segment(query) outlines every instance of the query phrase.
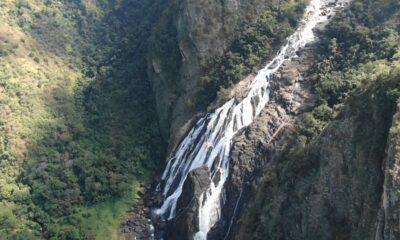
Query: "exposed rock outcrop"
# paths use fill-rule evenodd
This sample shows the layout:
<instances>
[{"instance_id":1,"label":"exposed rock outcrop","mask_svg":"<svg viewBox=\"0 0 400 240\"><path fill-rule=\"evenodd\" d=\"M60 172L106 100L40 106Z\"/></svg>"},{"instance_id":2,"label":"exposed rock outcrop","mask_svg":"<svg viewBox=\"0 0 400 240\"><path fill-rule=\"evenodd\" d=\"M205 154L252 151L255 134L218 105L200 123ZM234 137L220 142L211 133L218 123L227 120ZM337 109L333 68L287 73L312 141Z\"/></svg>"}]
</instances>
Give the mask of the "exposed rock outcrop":
<instances>
[{"instance_id":1,"label":"exposed rock outcrop","mask_svg":"<svg viewBox=\"0 0 400 240\"><path fill-rule=\"evenodd\" d=\"M200 198L201 194L205 192L209 187L211 182L210 173L209 169L205 166L194 170L190 172L183 186L183 193L180 197L178 201L176 216L168 225L167 230L167 239L193 239L194 234L198 231L198 214L200 203Z\"/></svg>"},{"instance_id":2,"label":"exposed rock outcrop","mask_svg":"<svg viewBox=\"0 0 400 240\"><path fill-rule=\"evenodd\" d=\"M384 172L384 176L383 191L381 199L381 208L378 215L376 230L375 240L391 240L400 239L400 225L399 227L400 215L399 211L400 203L400 194L398 190L400 187L400 132L400 112L397 112L394 116L392 126L388 140L388 144L386 152L386 157L383 163L382 168Z\"/></svg>"},{"instance_id":3,"label":"exposed rock outcrop","mask_svg":"<svg viewBox=\"0 0 400 240\"><path fill-rule=\"evenodd\" d=\"M188 0L184 0L171 3L175 5L174 9L169 14L168 10L164 13L165 17L163 21L169 16L172 20L170 32L174 32L169 41L175 42L168 48L174 48L173 51L178 52L178 62L172 67L177 68L173 75L167 73L171 70L164 67L166 61L174 61L172 56L165 57L157 53L151 49L148 55L148 68L149 78L152 83L155 95L158 115L161 129L164 137L169 141L170 145L169 149L173 149L182 137L191 126L189 120L193 118L194 113L190 106L193 102L194 96L198 88L200 74L202 65L209 59L222 54L227 48L232 40L236 26L242 21L249 20L256 16L272 1L268 0L232 0L222 1L200 0L196 1Z\"/></svg>"}]
</instances>

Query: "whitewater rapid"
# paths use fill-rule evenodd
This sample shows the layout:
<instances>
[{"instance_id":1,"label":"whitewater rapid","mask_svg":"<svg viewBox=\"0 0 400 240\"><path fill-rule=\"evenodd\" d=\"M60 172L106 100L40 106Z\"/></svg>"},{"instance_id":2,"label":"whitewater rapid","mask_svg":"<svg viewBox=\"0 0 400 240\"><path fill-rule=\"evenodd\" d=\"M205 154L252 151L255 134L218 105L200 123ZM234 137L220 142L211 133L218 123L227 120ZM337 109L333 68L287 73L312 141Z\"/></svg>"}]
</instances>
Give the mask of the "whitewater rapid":
<instances>
[{"instance_id":1,"label":"whitewater rapid","mask_svg":"<svg viewBox=\"0 0 400 240\"><path fill-rule=\"evenodd\" d=\"M317 40L313 30L317 25L326 21L349 0L336 1L328 0L311 0L298 29L290 36L274 58L259 72L249 86L247 96L240 101L232 99L219 108L199 120L179 145L170 159L162 176L162 192L164 199L162 206L153 212L169 220L175 217L178 198L181 194L183 185L189 172L202 166L206 166L210 169L212 181L208 190L200 196L199 223L199 231L194 235L195 240L207 240L207 234L214 224L221 218L221 208L224 203L223 194L224 185L229 173L229 156L231 149L232 140L236 133L252 123L269 101L269 82L274 74L278 71L283 62L296 56L296 52L307 44Z\"/></svg>"}]
</instances>

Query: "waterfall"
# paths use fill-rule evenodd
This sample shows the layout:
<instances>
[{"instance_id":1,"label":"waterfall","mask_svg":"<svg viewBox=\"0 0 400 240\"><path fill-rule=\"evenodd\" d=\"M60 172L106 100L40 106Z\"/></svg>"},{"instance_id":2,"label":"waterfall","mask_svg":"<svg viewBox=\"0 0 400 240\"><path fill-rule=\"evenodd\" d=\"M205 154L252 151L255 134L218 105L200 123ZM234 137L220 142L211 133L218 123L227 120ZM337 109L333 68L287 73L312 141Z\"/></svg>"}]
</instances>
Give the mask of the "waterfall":
<instances>
[{"instance_id":1,"label":"waterfall","mask_svg":"<svg viewBox=\"0 0 400 240\"><path fill-rule=\"evenodd\" d=\"M296 52L307 44L312 42L316 39L313 30L317 24L324 22L349 0L311 0L298 29L290 36L274 58L262 69L258 73L253 81L249 84L247 96L240 101L232 99L219 108L199 120L176 149L173 156L168 162L167 166L162 176L162 192L164 199L162 206L154 211L158 215L162 216L167 219L171 219L175 217L178 198L181 194L183 185L190 171L205 165L210 169L212 181L208 190L202 194L200 198L199 221L199 231L194 235L196 240L207 239L207 234L213 225L221 218L221 207L225 200L221 198L224 185L229 173L229 156L231 149L232 140L236 133L252 123L269 101L269 80L279 69L284 61L296 57Z\"/></svg>"}]
</instances>

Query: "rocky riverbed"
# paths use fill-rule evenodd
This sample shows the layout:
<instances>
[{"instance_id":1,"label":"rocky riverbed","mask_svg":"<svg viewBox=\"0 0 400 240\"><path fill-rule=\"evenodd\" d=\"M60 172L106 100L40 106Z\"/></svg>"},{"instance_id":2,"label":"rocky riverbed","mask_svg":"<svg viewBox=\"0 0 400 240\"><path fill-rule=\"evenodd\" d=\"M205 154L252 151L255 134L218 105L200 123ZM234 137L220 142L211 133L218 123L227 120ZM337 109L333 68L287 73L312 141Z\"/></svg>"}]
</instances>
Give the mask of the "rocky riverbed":
<instances>
[{"instance_id":1,"label":"rocky riverbed","mask_svg":"<svg viewBox=\"0 0 400 240\"><path fill-rule=\"evenodd\" d=\"M162 201L160 197L154 194L155 187L155 183L147 182L141 185L141 189L139 192L140 200L130 210L127 215L126 219L120 228L121 232L125 240L149 240L154 239L154 228L151 222L151 210L154 206L158 205Z\"/></svg>"}]
</instances>

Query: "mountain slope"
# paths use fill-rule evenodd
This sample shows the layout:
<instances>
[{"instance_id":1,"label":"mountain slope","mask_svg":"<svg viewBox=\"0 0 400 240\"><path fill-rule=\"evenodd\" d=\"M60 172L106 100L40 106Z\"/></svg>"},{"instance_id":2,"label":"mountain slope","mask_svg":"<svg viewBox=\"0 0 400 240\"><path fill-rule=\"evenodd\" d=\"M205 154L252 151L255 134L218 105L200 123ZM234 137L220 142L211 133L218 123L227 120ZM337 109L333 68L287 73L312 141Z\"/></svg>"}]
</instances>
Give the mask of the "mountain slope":
<instances>
[{"instance_id":1,"label":"mountain slope","mask_svg":"<svg viewBox=\"0 0 400 240\"><path fill-rule=\"evenodd\" d=\"M125 211L135 202L139 181L156 169L157 162L162 158L163 144L160 138L153 105L151 91L147 81L144 54L152 20L163 7L150 0L144 4L139 1L43 1L28 0L14 1L9 0L0 2L0 67L1 71L0 84L0 155L2 176L0 180L0 239L40 239L44 238L69 239L97 238L106 239L117 236L118 226ZM145 15L146 9L151 7L152 11ZM136 26L132 27L132 22L137 22Z\"/></svg>"}]
</instances>

